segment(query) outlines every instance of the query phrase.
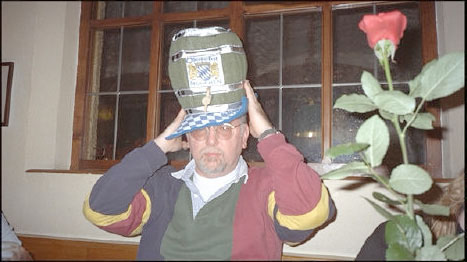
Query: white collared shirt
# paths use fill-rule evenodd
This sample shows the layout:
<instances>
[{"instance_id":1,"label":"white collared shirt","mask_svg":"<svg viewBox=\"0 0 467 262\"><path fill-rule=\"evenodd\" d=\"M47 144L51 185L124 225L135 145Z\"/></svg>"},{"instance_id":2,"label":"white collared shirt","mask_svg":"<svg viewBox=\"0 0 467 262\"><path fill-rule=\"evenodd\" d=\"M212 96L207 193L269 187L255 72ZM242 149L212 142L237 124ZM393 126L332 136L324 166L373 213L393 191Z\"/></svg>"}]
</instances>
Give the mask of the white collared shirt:
<instances>
[{"instance_id":1,"label":"white collared shirt","mask_svg":"<svg viewBox=\"0 0 467 262\"><path fill-rule=\"evenodd\" d=\"M246 184L248 177L248 167L242 156L240 156L236 167L233 171L226 175L218 178L207 178L203 177L198 174L195 175L195 162L193 158L185 168L179 171L170 174L174 177L183 180L190 191L191 195L193 210L193 218L195 218L200 209L207 203L227 191L233 183L237 183L241 177L246 176L244 183Z\"/></svg>"}]
</instances>

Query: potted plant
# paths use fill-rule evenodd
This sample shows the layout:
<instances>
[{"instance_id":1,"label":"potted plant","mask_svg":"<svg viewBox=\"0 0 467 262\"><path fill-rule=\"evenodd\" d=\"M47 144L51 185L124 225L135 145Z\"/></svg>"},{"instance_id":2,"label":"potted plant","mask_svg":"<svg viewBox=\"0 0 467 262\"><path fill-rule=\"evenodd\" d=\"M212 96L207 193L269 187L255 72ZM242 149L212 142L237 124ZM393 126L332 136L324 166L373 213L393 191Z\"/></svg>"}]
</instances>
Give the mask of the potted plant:
<instances>
[{"instance_id":1,"label":"potted plant","mask_svg":"<svg viewBox=\"0 0 467 262\"><path fill-rule=\"evenodd\" d=\"M366 33L369 46L373 49L385 73L388 89L384 89L371 73L364 71L361 77L361 84L364 94L343 95L335 101L334 108L339 108L350 112L365 113L377 110L378 114L369 117L359 128L354 142L338 145L329 149L325 154L332 158L347 154L359 153L362 161L354 161L323 175L321 179L341 179L356 173L365 174L384 186L394 197L390 197L374 191L373 197L379 201L402 210L402 214L394 215L376 202L369 199L366 200L382 215L388 220L385 226L385 241L387 245L386 260L464 260L464 233L454 236L442 236L433 244L431 231L421 217L413 212L416 207L427 215L449 215L449 208L441 205L426 204L413 197L427 191L432 187L433 179L422 167L409 163L405 138L408 128L427 129L432 129L432 121L436 119L430 112L420 112L426 102L448 96L464 87L465 72L464 67L464 53L453 53L445 55L426 64L419 75L409 82L409 94L394 89L389 64L389 58L393 59L407 23L406 17L398 9L394 11L364 16L359 24L359 28ZM377 172L377 167L381 166L388 149L390 138L389 131L383 119L390 120L396 131L401 149L403 162L391 170L389 179L386 175Z\"/></svg>"}]
</instances>

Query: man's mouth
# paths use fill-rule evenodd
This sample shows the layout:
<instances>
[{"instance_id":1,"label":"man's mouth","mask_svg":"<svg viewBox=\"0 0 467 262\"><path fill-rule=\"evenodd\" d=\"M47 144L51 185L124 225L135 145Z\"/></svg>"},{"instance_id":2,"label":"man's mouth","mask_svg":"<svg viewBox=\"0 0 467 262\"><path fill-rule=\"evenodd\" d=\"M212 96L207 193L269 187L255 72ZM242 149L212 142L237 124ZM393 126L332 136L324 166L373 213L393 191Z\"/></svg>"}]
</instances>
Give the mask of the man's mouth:
<instances>
[{"instance_id":1,"label":"man's mouth","mask_svg":"<svg viewBox=\"0 0 467 262\"><path fill-rule=\"evenodd\" d=\"M206 152L208 153L204 153L204 156L208 158L213 158L218 157L222 154L213 152Z\"/></svg>"}]
</instances>

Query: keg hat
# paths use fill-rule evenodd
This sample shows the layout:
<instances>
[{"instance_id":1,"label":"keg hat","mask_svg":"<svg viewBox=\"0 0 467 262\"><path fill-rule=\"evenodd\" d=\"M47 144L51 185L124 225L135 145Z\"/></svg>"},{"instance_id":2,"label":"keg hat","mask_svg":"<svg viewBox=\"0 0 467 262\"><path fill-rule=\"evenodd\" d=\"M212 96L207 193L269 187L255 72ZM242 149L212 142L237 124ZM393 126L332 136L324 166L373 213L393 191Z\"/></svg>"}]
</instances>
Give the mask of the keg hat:
<instances>
[{"instance_id":1,"label":"keg hat","mask_svg":"<svg viewBox=\"0 0 467 262\"><path fill-rule=\"evenodd\" d=\"M229 122L247 113L247 100L243 86L243 82L246 78L247 68L247 62L242 43L238 36L229 30L221 27L207 27L205 28L189 28L178 31L172 38L169 54L169 63L168 68L171 84L178 101L187 114L178 129L165 139L171 139L192 131L210 126L218 125Z\"/></svg>"}]
</instances>

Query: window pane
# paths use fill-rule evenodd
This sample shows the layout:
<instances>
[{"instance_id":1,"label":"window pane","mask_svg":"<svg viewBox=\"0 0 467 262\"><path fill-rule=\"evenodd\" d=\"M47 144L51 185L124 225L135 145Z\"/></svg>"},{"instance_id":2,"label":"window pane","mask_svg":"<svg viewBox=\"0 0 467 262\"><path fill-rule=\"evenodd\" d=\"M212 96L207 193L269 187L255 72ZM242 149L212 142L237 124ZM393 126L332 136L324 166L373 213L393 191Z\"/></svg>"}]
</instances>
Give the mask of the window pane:
<instances>
[{"instance_id":1,"label":"window pane","mask_svg":"<svg viewBox=\"0 0 467 262\"><path fill-rule=\"evenodd\" d=\"M333 79L334 83L351 83L360 82L361 72L365 70L373 74L378 80L386 82L384 71L379 64L372 49L368 45L365 33L358 28L358 24L364 15L380 12L387 12L397 9L407 16L407 27L402 38L394 58L396 63L390 63L392 77L394 81L408 81L415 77L420 71L422 66L421 35L421 30L419 18L419 8L417 2L409 3L389 5L385 4L381 5L375 5L376 11L373 11L373 6L345 9L333 10L333 39L334 43L333 48Z\"/></svg>"},{"instance_id":2,"label":"window pane","mask_svg":"<svg viewBox=\"0 0 467 262\"><path fill-rule=\"evenodd\" d=\"M166 129L169 124L174 120L178 113L181 107L176 98L173 92L167 92L165 93L161 93L161 114L160 127L159 134ZM189 156L189 150L181 150L177 152L172 152L167 154L167 158L170 160L188 160Z\"/></svg>"},{"instance_id":3,"label":"window pane","mask_svg":"<svg viewBox=\"0 0 467 262\"><path fill-rule=\"evenodd\" d=\"M256 18L257 17L247 18L246 23L246 43L245 43L248 62L248 78L254 86L272 86L279 85L280 41L280 16L275 16Z\"/></svg>"},{"instance_id":4,"label":"window pane","mask_svg":"<svg viewBox=\"0 0 467 262\"><path fill-rule=\"evenodd\" d=\"M284 15L283 20L283 50L283 69L282 76L284 85L321 83L321 12L313 12L305 14Z\"/></svg>"},{"instance_id":5,"label":"window pane","mask_svg":"<svg viewBox=\"0 0 467 262\"><path fill-rule=\"evenodd\" d=\"M419 15L419 8L417 2L393 5L385 5L377 6L377 12L388 12L397 9L407 16L407 27L401 40L395 55L394 59L396 63L390 63L391 74L394 81L407 81L412 80L415 76L419 74L422 68L422 42L421 29ZM378 79L382 80L385 82L387 81L385 77L384 72L380 67L378 71Z\"/></svg>"},{"instance_id":6,"label":"window pane","mask_svg":"<svg viewBox=\"0 0 467 262\"><path fill-rule=\"evenodd\" d=\"M127 17L133 17L149 15L152 13L153 5L153 1L98 1L94 7L94 17L97 19L107 19Z\"/></svg>"},{"instance_id":7,"label":"window pane","mask_svg":"<svg viewBox=\"0 0 467 262\"><path fill-rule=\"evenodd\" d=\"M282 130L290 143L296 146L298 150L302 153L308 162L321 162L321 88L287 88L282 90L283 94L282 109Z\"/></svg>"},{"instance_id":8,"label":"window pane","mask_svg":"<svg viewBox=\"0 0 467 262\"><path fill-rule=\"evenodd\" d=\"M361 75L364 70L373 73L375 69L380 70L376 61L373 50L368 46L366 36L363 31L358 28L358 24L364 14L369 14L373 13L372 7L362 7L358 8L333 10L332 16L333 18L333 83L353 83L360 82Z\"/></svg>"},{"instance_id":9,"label":"window pane","mask_svg":"<svg viewBox=\"0 0 467 262\"><path fill-rule=\"evenodd\" d=\"M355 137L358 129L364 121L373 115L376 111L371 112L362 114L360 113L351 113L341 109L334 109L332 112L332 147L344 143L355 142ZM363 94L363 89L359 86L342 86L338 87L333 87L333 106L338 98L345 94L349 94L354 93ZM348 162L358 160L360 160L358 153L351 155L346 155L335 158L332 162L339 163Z\"/></svg>"},{"instance_id":10,"label":"window pane","mask_svg":"<svg viewBox=\"0 0 467 262\"><path fill-rule=\"evenodd\" d=\"M164 13L182 12L197 11L202 10L217 9L224 8L228 7L229 3L229 1L166 1L163 3L163 7Z\"/></svg>"},{"instance_id":11,"label":"window pane","mask_svg":"<svg viewBox=\"0 0 467 262\"><path fill-rule=\"evenodd\" d=\"M244 1L244 4L247 5L251 5L268 4L279 4L284 5L300 3L303 1Z\"/></svg>"},{"instance_id":12,"label":"window pane","mask_svg":"<svg viewBox=\"0 0 467 262\"><path fill-rule=\"evenodd\" d=\"M144 145L146 140L146 130L147 108L147 94L140 95L120 95L119 100L117 134L117 142L116 159L121 159L127 153L136 147Z\"/></svg>"},{"instance_id":13,"label":"window pane","mask_svg":"<svg viewBox=\"0 0 467 262\"><path fill-rule=\"evenodd\" d=\"M153 8L153 1L125 1L125 8L124 17L135 17L140 16L151 15Z\"/></svg>"},{"instance_id":14,"label":"window pane","mask_svg":"<svg viewBox=\"0 0 467 262\"><path fill-rule=\"evenodd\" d=\"M414 164L425 164L426 143L425 145L426 130L424 130L409 128L406 134L406 143L408 158L409 163ZM399 141L396 130L392 124L389 120L385 120L385 122L388 127L390 134L390 142L389 146L388 151L384 159L384 164L392 169L398 165L403 163L403 160Z\"/></svg>"},{"instance_id":15,"label":"window pane","mask_svg":"<svg viewBox=\"0 0 467 262\"><path fill-rule=\"evenodd\" d=\"M258 100L261 104L267 116L274 126L279 127L279 89L260 89L255 91L258 95ZM263 161L263 160L257 151L257 139L251 136L250 136L248 140L248 146L246 150L244 150L243 155L246 161Z\"/></svg>"},{"instance_id":16,"label":"window pane","mask_svg":"<svg viewBox=\"0 0 467 262\"><path fill-rule=\"evenodd\" d=\"M124 2L118 1L99 1L96 6L96 11L95 15L96 19L105 19L118 18L122 17L123 3Z\"/></svg>"},{"instance_id":17,"label":"window pane","mask_svg":"<svg viewBox=\"0 0 467 262\"><path fill-rule=\"evenodd\" d=\"M93 77L91 92L111 92L117 90L118 81L118 77L120 49L120 38L121 34L119 29L111 29L107 30L96 30L94 40L93 61L92 65Z\"/></svg>"},{"instance_id":18,"label":"window pane","mask_svg":"<svg viewBox=\"0 0 467 262\"><path fill-rule=\"evenodd\" d=\"M193 27L193 22L186 22L184 23L164 24L164 28L163 32L164 36L163 38L162 53L161 68L162 66L162 81L161 90L172 90L170 83L170 79L168 75L169 52L172 39L172 36L182 29L185 28Z\"/></svg>"},{"instance_id":19,"label":"window pane","mask_svg":"<svg viewBox=\"0 0 467 262\"><path fill-rule=\"evenodd\" d=\"M219 26L228 29L230 28L229 21L230 20L207 20L203 21L196 21L196 27L201 28L215 26Z\"/></svg>"},{"instance_id":20,"label":"window pane","mask_svg":"<svg viewBox=\"0 0 467 262\"><path fill-rule=\"evenodd\" d=\"M88 112L89 118L86 124L85 139L83 146L82 159L89 160L112 160L113 154L114 126L115 126L116 98L115 96L101 95L103 96L91 95L88 98Z\"/></svg>"},{"instance_id":21,"label":"window pane","mask_svg":"<svg viewBox=\"0 0 467 262\"><path fill-rule=\"evenodd\" d=\"M149 78L149 62L150 54L151 32L151 27L136 27L134 28L126 28L123 30L122 57L122 68L121 85L120 90L125 91L144 90L148 90Z\"/></svg>"},{"instance_id":22,"label":"window pane","mask_svg":"<svg viewBox=\"0 0 467 262\"><path fill-rule=\"evenodd\" d=\"M370 112L362 114L358 113L351 113L341 109L333 109L333 122L332 132L333 136L332 143L333 146L344 143L355 142L355 137L359 128L364 121L376 113L377 111ZM425 164L425 154L426 146L425 144L426 134L424 130L409 128L406 137L406 144L410 163L415 164ZM383 119L390 132L390 143L388 151L384 159L384 164L391 168L402 163L402 158L398 136L391 122ZM333 88L333 105L337 99L344 94L356 93L363 94L362 88L359 86L342 86ZM336 158L333 162L340 163L358 160L361 160L357 153L350 156L341 156ZM408 93L408 85L395 85L393 89L403 91L404 93ZM383 89L388 90L387 86L383 85Z\"/></svg>"},{"instance_id":23,"label":"window pane","mask_svg":"<svg viewBox=\"0 0 467 262\"><path fill-rule=\"evenodd\" d=\"M150 46L151 27L136 27L134 28L113 29L107 30L97 30L94 35L94 53L92 66L93 74L91 87L91 92L114 92L118 90L125 91L136 91L148 90ZM122 34L124 40L120 44ZM121 69L121 75L118 74Z\"/></svg>"}]
</instances>

